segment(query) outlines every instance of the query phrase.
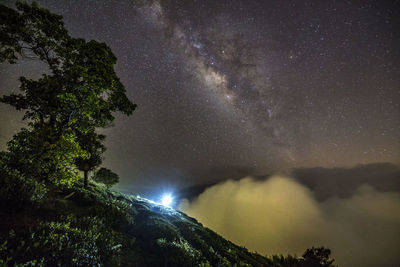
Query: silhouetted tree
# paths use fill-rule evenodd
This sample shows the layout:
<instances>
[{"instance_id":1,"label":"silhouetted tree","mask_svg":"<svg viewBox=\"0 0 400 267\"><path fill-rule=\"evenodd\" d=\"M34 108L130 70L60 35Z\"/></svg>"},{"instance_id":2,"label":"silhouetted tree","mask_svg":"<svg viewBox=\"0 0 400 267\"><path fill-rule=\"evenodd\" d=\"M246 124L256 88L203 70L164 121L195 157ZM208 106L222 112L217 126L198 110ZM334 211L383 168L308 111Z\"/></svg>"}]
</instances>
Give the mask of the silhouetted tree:
<instances>
[{"instance_id":1,"label":"silhouetted tree","mask_svg":"<svg viewBox=\"0 0 400 267\"><path fill-rule=\"evenodd\" d=\"M306 250L302 256L303 258L303 262L302 266L319 267L334 267L333 263L335 259L330 259L331 250L327 248L321 247L314 248L313 246L312 248Z\"/></svg>"},{"instance_id":2,"label":"silhouetted tree","mask_svg":"<svg viewBox=\"0 0 400 267\"><path fill-rule=\"evenodd\" d=\"M115 184L119 182L119 177L117 174L106 168L101 168L95 173L94 178L94 180L98 182L100 182L104 184L109 188Z\"/></svg>"},{"instance_id":3,"label":"silhouetted tree","mask_svg":"<svg viewBox=\"0 0 400 267\"><path fill-rule=\"evenodd\" d=\"M57 184L70 184L78 177L74 163L79 165L85 161L90 167L97 166L104 147L101 144L102 138L95 134L95 128L108 126L114 119L113 112L119 111L127 115L131 114L137 106L130 102L125 93L125 89L116 74L113 67L116 62L116 58L109 47L105 44L93 40L89 41L69 36L64 26L62 17L37 6L35 2L31 4L16 2L16 10L0 4L0 62L7 61L12 64L17 62L21 58L28 58L43 61L47 66L47 71L37 80L20 77L20 92L1 97L0 101L12 105L17 109L25 111L23 119L29 121L28 128L15 135L8 145L8 154L3 156L9 163L30 176L53 181ZM26 159L20 157L25 154Z\"/></svg>"},{"instance_id":4,"label":"silhouetted tree","mask_svg":"<svg viewBox=\"0 0 400 267\"><path fill-rule=\"evenodd\" d=\"M334 259L331 259L330 256L331 252L330 249L322 247L313 247L306 250L301 258L295 256L289 255L285 256L281 255L275 255L270 258L273 263L273 266L300 267L336 267L333 265Z\"/></svg>"}]
</instances>

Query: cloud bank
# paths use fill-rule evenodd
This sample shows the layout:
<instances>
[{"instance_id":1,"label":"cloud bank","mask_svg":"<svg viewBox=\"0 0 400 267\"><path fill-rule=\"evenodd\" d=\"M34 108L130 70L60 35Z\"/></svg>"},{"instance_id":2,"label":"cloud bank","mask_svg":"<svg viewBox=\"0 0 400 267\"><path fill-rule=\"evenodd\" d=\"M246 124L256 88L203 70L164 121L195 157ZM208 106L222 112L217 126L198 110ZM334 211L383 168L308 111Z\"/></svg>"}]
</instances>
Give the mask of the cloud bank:
<instances>
[{"instance_id":1,"label":"cloud bank","mask_svg":"<svg viewBox=\"0 0 400 267\"><path fill-rule=\"evenodd\" d=\"M359 187L364 184L370 185L380 191L386 191L384 192L395 191L400 192L400 165L387 162L377 163L361 164L351 168L325 168L321 167L309 168L298 168L293 170L292 175L297 180L311 189L319 200L325 200L335 196L341 197L343 198L352 196Z\"/></svg>"},{"instance_id":2,"label":"cloud bank","mask_svg":"<svg viewBox=\"0 0 400 267\"><path fill-rule=\"evenodd\" d=\"M400 256L398 252L400 245L400 192L380 192L368 185L359 186L354 194L347 198L332 197L321 202L317 200L313 191L292 179L280 176L274 176L266 181L257 181L251 178L245 178L236 181L230 180L209 188L191 202L184 200L180 203L179 209L196 218L206 226L236 243L263 254L295 254L300 255L308 248L312 246L325 246L332 249L336 263L342 266L396 266L400 261Z\"/></svg>"}]
</instances>

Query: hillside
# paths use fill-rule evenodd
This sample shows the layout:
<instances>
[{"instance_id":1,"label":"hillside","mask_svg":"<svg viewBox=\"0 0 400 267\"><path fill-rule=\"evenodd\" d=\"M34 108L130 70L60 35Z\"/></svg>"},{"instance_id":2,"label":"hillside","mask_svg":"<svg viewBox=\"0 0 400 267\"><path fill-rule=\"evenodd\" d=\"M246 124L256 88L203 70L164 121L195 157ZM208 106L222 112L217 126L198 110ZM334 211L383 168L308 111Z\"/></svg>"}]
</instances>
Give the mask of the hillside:
<instances>
[{"instance_id":1,"label":"hillside","mask_svg":"<svg viewBox=\"0 0 400 267\"><path fill-rule=\"evenodd\" d=\"M26 181L13 189L14 195L1 195L0 244L0 265L15 266L311 266L305 260L291 257L274 257L269 259L230 242L183 213L142 198L115 192L108 190L101 184L91 183L86 190L78 185L72 188L60 189L53 188L45 192L37 187L33 190ZM3 187L1 189L9 192L11 188ZM2 176L2 186L6 182Z\"/></svg>"},{"instance_id":2,"label":"hillside","mask_svg":"<svg viewBox=\"0 0 400 267\"><path fill-rule=\"evenodd\" d=\"M87 190L77 187L69 189L49 191L46 196L36 208L30 205L22 206L8 198L8 205L2 205L1 216L1 234L0 263L9 265L22 264L19 266L40 266L69 265L84 266L102 264L108 266L258 266L269 266L273 263L266 258L238 246L226 240L211 230L204 227L194 219L180 212L144 199L107 190L100 184L91 184Z\"/></svg>"}]
</instances>

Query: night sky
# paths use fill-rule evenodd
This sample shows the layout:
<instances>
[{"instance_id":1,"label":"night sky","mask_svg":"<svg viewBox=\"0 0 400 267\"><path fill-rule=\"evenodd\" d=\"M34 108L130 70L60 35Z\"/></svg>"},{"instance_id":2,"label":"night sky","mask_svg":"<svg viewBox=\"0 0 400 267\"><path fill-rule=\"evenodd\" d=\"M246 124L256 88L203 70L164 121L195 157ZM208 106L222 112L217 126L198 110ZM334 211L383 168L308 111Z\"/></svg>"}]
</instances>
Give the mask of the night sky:
<instances>
[{"instance_id":1,"label":"night sky","mask_svg":"<svg viewBox=\"0 0 400 267\"><path fill-rule=\"evenodd\" d=\"M176 187L253 174L268 174L285 171L293 167L334 166L351 166L362 163L381 162L400 162L400 78L399 7L399 1L160 1L39 1L40 5L64 16L66 26L72 36L107 42L118 58L116 69L127 90L129 98L140 106L131 118L118 117L114 127L106 130L108 147L105 164L118 172L121 177L120 187L134 190L135 185L143 187L163 183L167 186ZM1 65L1 94L17 89L16 77L20 75L34 76L45 69L32 62L24 62L16 66ZM1 104L1 147L22 124L10 107Z\"/></svg>"},{"instance_id":2,"label":"night sky","mask_svg":"<svg viewBox=\"0 0 400 267\"><path fill-rule=\"evenodd\" d=\"M39 1L40 5L64 16L66 26L71 35L106 42L118 57L116 69L127 90L129 98L140 106L131 118L118 117L113 128L105 130L108 136L105 164L118 172L121 178L120 188L150 187L160 183L175 187L207 182L228 177L283 172L293 167L332 166L351 166L362 163L379 162L400 162L400 100L399 35L399 1L170 1ZM32 62L24 62L16 66L1 65L1 94L17 89L16 77L20 75L35 76L44 69ZM22 124L10 107L1 104L1 142L2 146Z\"/></svg>"},{"instance_id":3,"label":"night sky","mask_svg":"<svg viewBox=\"0 0 400 267\"><path fill-rule=\"evenodd\" d=\"M104 164L120 175L119 190L148 195L163 190L177 191L181 188L198 184L209 184L248 176L259 177L276 174L289 175L294 169L301 182L317 192L317 198L322 201L335 195L351 197L360 185L366 183L375 189L400 191L399 173L400 153L400 1L314 1L198 0L98 1L92 0L51 1L39 0L38 4L64 16L66 27L72 36L104 42L110 46L118 59L116 70L127 90L127 96L139 106L131 117L118 116L113 126L102 131L108 136ZM0 64L0 93L5 94L18 90L17 76L37 77L46 71L45 65L27 60L15 65ZM26 123L21 121L22 115L6 105L0 104L0 145L2 150L15 132ZM382 165L366 165L353 169L355 165L387 162ZM13 1L0 1L11 6Z\"/></svg>"}]
</instances>

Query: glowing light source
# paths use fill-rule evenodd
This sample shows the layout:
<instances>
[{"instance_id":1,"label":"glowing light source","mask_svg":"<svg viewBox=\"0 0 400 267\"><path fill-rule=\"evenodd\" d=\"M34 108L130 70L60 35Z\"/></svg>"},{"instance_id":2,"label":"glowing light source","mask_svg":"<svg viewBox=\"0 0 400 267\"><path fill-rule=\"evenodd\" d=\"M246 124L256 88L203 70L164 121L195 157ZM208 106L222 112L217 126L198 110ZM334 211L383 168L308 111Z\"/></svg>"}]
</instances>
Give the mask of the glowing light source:
<instances>
[{"instance_id":1,"label":"glowing light source","mask_svg":"<svg viewBox=\"0 0 400 267\"><path fill-rule=\"evenodd\" d=\"M171 194L164 194L161 200L161 204L165 206L170 207L170 205L171 205L173 201L173 196L172 198Z\"/></svg>"}]
</instances>

